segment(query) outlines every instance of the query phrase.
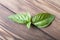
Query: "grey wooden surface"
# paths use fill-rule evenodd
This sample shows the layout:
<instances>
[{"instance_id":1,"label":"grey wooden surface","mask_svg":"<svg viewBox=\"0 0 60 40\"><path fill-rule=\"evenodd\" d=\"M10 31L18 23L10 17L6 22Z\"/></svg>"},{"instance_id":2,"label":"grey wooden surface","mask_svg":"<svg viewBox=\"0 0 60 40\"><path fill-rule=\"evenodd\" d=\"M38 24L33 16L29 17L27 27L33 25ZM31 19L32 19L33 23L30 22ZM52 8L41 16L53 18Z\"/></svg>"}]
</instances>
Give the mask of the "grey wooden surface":
<instances>
[{"instance_id":1,"label":"grey wooden surface","mask_svg":"<svg viewBox=\"0 0 60 40\"><path fill-rule=\"evenodd\" d=\"M1 39L6 40L60 40L60 0L0 0L0 39L3 40ZM14 14L22 12L27 12L25 11L29 11L31 14L33 16L40 12L48 12L56 16L54 21L53 22L49 27L45 28L43 28L39 29L33 26L32 25L30 29L27 29L25 25L18 24L13 22L7 18L8 16Z\"/></svg>"}]
</instances>

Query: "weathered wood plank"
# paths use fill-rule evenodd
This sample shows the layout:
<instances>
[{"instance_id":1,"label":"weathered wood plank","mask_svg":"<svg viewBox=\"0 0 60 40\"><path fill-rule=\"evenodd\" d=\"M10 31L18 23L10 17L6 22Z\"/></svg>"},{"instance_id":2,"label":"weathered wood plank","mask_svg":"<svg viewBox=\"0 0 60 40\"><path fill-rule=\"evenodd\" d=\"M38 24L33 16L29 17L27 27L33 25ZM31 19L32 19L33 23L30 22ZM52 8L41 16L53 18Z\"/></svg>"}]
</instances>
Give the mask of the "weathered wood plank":
<instances>
[{"instance_id":1,"label":"weathered wood plank","mask_svg":"<svg viewBox=\"0 0 60 40\"><path fill-rule=\"evenodd\" d=\"M22 40L55 40L55 39L48 36L36 28L32 26L32 28L28 29L24 26L26 25L21 25L13 22L7 18L8 16L14 14L2 6L0 4L0 25L2 25L2 27L1 28L5 31L9 33L10 35Z\"/></svg>"},{"instance_id":2,"label":"weathered wood plank","mask_svg":"<svg viewBox=\"0 0 60 40\"><path fill-rule=\"evenodd\" d=\"M0 40L20 40L14 37L4 30L3 26L1 24L0 27Z\"/></svg>"},{"instance_id":3,"label":"weathered wood plank","mask_svg":"<svg viewBox=\"0 0 60 40\"><path fill-rule=\"evenodd\" d=\"M24 12L28 11L32 13L30 14L34 14L33 15L38 12L42 12L43 10L38 8L38 7L35 6L31 4L24 0L23 1L19 0L12 0L14 1L10 0L5 0L7 1L4 0L0 1L0 3L1 3L11 10L17 13ZM9 2L9 3L8 4L8 2Z\"/></svg>"},{"instance_id":4,"label":"weathered wood plank","mask_svg":"<svg viewBox=\"0 0 60 40\"><path fill-rule=\"evenodd\" d=\"M59 20L60 20L60 17L59 16L60 16L60 14L59 14L60 12L59 12L59 7L60 7L59 2L57 0L54 0L54 1L53 0L45 0L44 2L43 0L32 0L32 1L28 0L26 1L26 0L21 1L21 0L7 0L5 1L5 0L0 1L4 5L8 8L15 12L18 13L22 11L27 11L28 10L29 12L31 12L31 15L33 13L33 15L35 15L35 13L38 13L38 12L44 12L45 11L45 12L48 12L54 14L56 17L55 21L52 24L50 27L42 29L43 30L54 37L58 39L60 39L60 27L59 26L60 26L60 21ZM58 5L56 6L56 5ZM57 2L56 1L57 1ZM9 3L8 3L9 2ZM54 2L54 3L53 2ZM53 3L53 4L52 3ZM56 35L57 34L57 35Z\"/></svg>"},{"instance_id":5,"label":"weathered wood plank","mask_svg":"<svg viewBox=\"0 0 60 40\"><path fill-rule=\"evenodd\" d=\"M0 4L1 3L7 7L8 8L17 13L25 11L29 10L27 11L31 12L31 15L35 15L35 13L42 12L48 12L56 16L56 17L53 23L47 28L41 29L43 30L54 37L58 39L60 39L60 26L59 28L60 24L60 13L59 15L60 11L60 2L59 4L60 1L58 0L53 0L55 1L51 0L31 0L33 1L29 0L22 0L24 1L18 0L5 0L7 1L3 0L0 0ZM8 4L8 2L9 2L9 3ZM56 36L56 34L57 34L57 35Z\"/></svg>"},{"instance_id":6,"label":"weathered wood plank","mask_svg":"<svg viewBox=\"0 0 60 40\"><path fill-rule=\"evenodd\" d=\"M44 10L53 14L57 17L55 18L54 22L48 28L42 29L43 30L54 37L60 40L60 21L59 20L60 20L60 17L59 18L60 14L59 13L60 13L59 11L60 11L59 9L60 5L56 3L56 1L54 0L55 2L54 4L52 4L53 1L51 1L49 0L47 1L47 0L44 1L40 1L38 0L38 2L34 2L36 4L36 6L39 6L40 8L44 9ZM57 5L54 5L54 4L57 4ZM39 3L38 3L39 2ZM37 3L37 4L36 4ZM41 5L41 6L40 6Z\"/></svg>"}]
</instances>

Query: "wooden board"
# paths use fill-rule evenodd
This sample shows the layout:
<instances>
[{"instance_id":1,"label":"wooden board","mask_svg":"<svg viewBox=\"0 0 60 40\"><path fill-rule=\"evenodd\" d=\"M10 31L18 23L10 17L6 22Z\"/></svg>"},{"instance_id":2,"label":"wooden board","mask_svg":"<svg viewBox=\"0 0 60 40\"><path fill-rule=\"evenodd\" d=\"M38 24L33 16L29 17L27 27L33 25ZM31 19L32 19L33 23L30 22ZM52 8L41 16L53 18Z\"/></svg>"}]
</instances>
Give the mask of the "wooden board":
<instances>
[{"instance_id":1,"label":"wooden board","mask_svg":"<svg viewBox=\"0 0 60 40\"><path fill-rule=\"evenodd\" d=\"M16 38L14 38L15 36L17 39L21 39L21 40L38 40L41 39L41 40L49 40L50 39L50 40L54 40L54 38L49 37L48 35L45 34L43 32L38 29L32 26L34 28L28 29L26 27L25 25L22 25L15 23L10 20L7 17L10 15L14 14L2 6L0 5L0 8L1 10L0 11L1 14L0 14L0 24L1 25L0 28L2 28L4 31L6 31L6 33L10 34L11 36L13 36L13 39L12 40ZM7 37L6 39L8 39ZM10 38L9 40L11 40ZM2 36L5 37L5 36ZM4 11L4 10L6 10ZM2 9L1 8L2 8ZM3 34L2 34L3 35ZM5 35L5 34L4 34Z\"/></svg>"},{"instance_id":2,"label":"wooden board","mask_svg":"<svg viewBox=\"0 0 60 40\"><path fill-rule=\"evenodd\" d=\"M53 0L55 1L51 0L21 0L23 1L19 0L0 0L0 22L1 26L5 28L10 35L11 33L11 36L18 38L16 39L27 40L60 40L60 2L59 4L60 1L58 0ZM21 25L13 22L7 18L8 16L14 14L22 12L27 12L25 11L29 11L31 14L33 16L40 12L48 12L56 16L54 21L49 27L45 28L38 29L33 26L32 25L31 29L28 30L25 26L26 25Z\"/></svg>"}]
</instances>

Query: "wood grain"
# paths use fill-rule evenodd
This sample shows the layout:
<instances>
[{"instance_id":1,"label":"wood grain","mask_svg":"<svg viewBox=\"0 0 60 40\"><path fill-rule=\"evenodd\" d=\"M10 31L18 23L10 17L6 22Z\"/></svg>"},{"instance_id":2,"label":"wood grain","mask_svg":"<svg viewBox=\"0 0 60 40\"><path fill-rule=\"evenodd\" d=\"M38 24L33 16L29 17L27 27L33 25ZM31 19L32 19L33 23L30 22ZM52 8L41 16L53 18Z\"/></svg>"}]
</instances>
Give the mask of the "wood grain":
<instances>
[{"instance_id":1,"label":"wood grain","mask_svg":"<svg viewBox=\"0 0 60 40\"><path fill-rule=\"evenodd\" d=\"M22 0L22 1L21 0L0 0L0 5L2 5L0 6L0 11L2 12L0 13L0 19L2 21L1 24L6 25L6 26L4 26L6 28L6 26L8 26L7 30L8 30L19 36L18 35L24 39L26 40L48 40L51 39L51 40L54 40L57 39L57 40L60 40L60 0ZM29 11L31 13L32 16L36 15L37 13L39 13L39 12L48 12L56 16L55 19L51 25L48 27L47 28L41 28L41 30L36 29L35 27L32 26L31 29L29 30L25 27L25 25L20 25L20 24L18 24L11 21L7 17L10 15L15 14L15 13L26 12L26 11ZM1 6L3 6L3 8ZM4 12L3 10L5 10ZM21 30L21 32L19 32ZM9 28L11 28L9 29ZM41 30L43 30L41 31ZM18 32L16 33L16 32ZM24 33L26 33L24 34ZM35 33L33 34L33 33ZM5 8L5 9L4 9ZM18 27L17 26L18 26ZM32 28L33 27L33 28ZM14 29L13 29L14 28ZM12 30L11 29L12 29ZM43 31L43 32L42 31ZM23 35L22 35L23 34ZM26 37L25 37L26 36ZM49 37L48 37L49 36Z\"/></svg>"},{"instance_id":2,"label":"wood grain","mask_svg":"<svg viewBox=\"0 0 60 40\"><path fill-rule=\"evenodd\" d=\"M13 22L7 18L10 15L14 14L2 6L0 5L0 24L1 26L0 26L1 29L3 29L6 33L9 33L7 35L9 34L10 35L9 37L12 36L12 39L11 40L14 40L17 39L17 40L20 39L20 40L54 40L54 38L52 38L45 34L41 31L40 30L32 26L33 28L28 29L25 27L25 25L21 25ZM9 38L6 38L7 39L10 40ZM0 34L0 35L3 35L3 34ZM2 36L5 37L5 36ZM5 10L5 11L4 11ZM5 35L5 34L4 34ZM14 38L15 37L15 38Z\"/></svg>"}]
</instances>

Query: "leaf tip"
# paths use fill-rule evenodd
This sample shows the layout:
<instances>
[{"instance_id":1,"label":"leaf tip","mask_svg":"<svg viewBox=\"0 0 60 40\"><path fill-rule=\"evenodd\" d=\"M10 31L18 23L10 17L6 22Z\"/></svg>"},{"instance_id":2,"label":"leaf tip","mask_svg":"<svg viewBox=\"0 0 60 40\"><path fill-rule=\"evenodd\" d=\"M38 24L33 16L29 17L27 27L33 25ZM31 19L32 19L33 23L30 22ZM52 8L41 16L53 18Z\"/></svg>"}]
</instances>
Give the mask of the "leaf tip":
<instances>
[{"instance_id":1,"label":"leaf tip","mask_svg":"<svg viewBox=\"0 0 60 40\"><path fill-rule=\"evenodd\" d=\"M27 24L27 28L30 29L31 22L30 22L28 23Z\"/></svg>"}]
</instances>

